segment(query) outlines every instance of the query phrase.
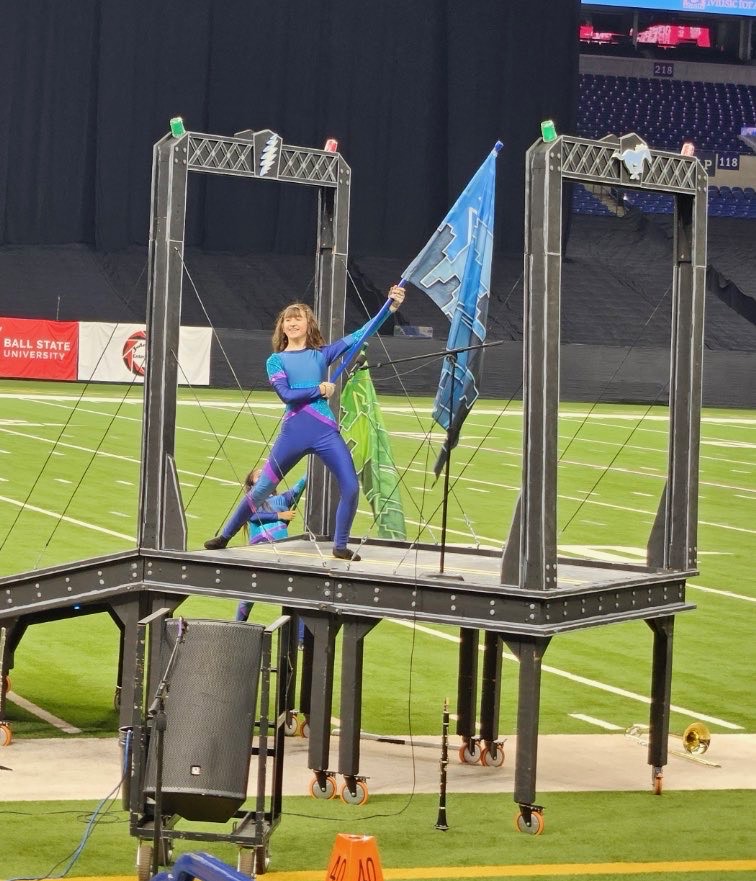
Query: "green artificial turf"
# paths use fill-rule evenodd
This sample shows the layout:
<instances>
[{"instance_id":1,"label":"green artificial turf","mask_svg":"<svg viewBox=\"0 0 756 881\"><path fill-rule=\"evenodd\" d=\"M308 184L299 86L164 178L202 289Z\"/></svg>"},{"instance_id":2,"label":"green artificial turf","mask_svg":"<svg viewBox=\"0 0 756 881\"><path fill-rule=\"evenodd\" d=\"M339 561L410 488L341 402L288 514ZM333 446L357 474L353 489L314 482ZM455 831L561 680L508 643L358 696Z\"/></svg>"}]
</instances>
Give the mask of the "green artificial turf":
<instances>
[{"instance_id":1,"label":"green artificial turf","mask_svg":"<svg viewBox=\"0 0 756 881\"><path fill-rule=\"evenodd\" d=\"M504 866L756 858L752 827L756 792L667 792L659 799L644 793L549 793L546 797L546 830L540 838L514 834L512 795L449 795L449 832L434 831L436 796L375 796L364 808L286 797L285 816L272 841L273 870L324 870L337 831L364 832L377 836L384 866ZM0 576L128 549L135 544L141 422L141 389L68 384L5 382L0 441ZM756 610L756 586L751 576L756 488L756 412L707 410L701 428L699 578L689 582L688 597L699 608L676 619L672 700L671 729L680 732L693 718L712 717L712 756L721 731L756 731L756 718L748 676L756 658L752 635ZM565 404L560 422L559 546L564 555L642 554L663 486L668 427L665 407ZM552 640L544 660L540 723L541 733L592 733L600 730L571 714L584 713L624 727L647 720L652 636L643 621L565 634ZM241 477L263 455L280 413L271 394L254 393L251 411L237 392L181 389L177 420L177 458L192 548L214 533L236 501ZM106 614L95 614L31 626L16 650L12 690L91 735L113 735L118 721L113 705L118 655L118 629ZM416 631L385 620L365 640L363 729L379 733L438 734L443 700L456 694L457 630L433 624ZM520 403L481 401L467 422L462 442L454 453L449 511L450 541L498 545L506 536L520 481L521 427ZM75 850L94 802L4 803L0 807L0 877L38 876ZM383 398L384 414L403 481L402 495L411 538L430 519L434 532L424 529L422 540L438 539L441 492L428 473L435 458L422 438L429 427L429 399ZM70 876L133 874L135 846L117 804L98 825ZM516 666L504 657L500 727L504 736L515 730ZM51 735L59 732L10 702L7 708L16 739ZM235 602L191 596L180 609L188 617L232 617ZM188 849L206 849L234 864L236 855L231 845L186 845ZM691 868L673 877L721 881L722 871L698 872ZM254 620L272 621L278 608L258 603ZM359 513L352 535L361 536L370 530L371 516ZM645 881L667 881L669 874L644 873Z\"/></svg>"},{"instance_id":2,"label":"green artificial turf","mask_svg":"<svg viewBox=\"0 0 756 881\"><path fill-rule=\"evenodd\" d=\"M658 798L646 793L549 793L546 799L544 832L538 838L513 832L514 807L509 797L450 793L447 808L448 832L436 830L437 796L376 796L361 808L297 797L285 797L283 819L271 838L272 872L325 870L337 832L375 836L383 869L455 866L465 868L464 878L480 877L466 872L472 867L658 862L693 862L707 860L756 860L756 843L748 820L756 810L756 792L740 791L669 792ZM55 863L75 851L96 803L83 802L4 802L0 827L1 879L45 875ZM128 833L128 818L117 801L97 825L79 860L68 874L72 877L133 874L136 843ZM236 848L225 842L176 842L175 855L187 850L204 850L231 864L236 864ZM674 877L704 881L720 881L721 877L748 878L749 873L695 872L688 870ZM225 827L192 824L192 828L221 833ZM645 881L671 876L645 873ZM561 877L557 871L539 877ZM617 878L615 873L592 877Z\"/></svg>"},{"instance_id":3,"label":"green artificial turf","mask_svg":"<svg viewBox=\"0 0 756 881\"><path fill-rule=\"evenodd\" d=\"M4 418L0 433L0 574L8 574L128 549L135 544L141 422L141 389L73 384L1 382ZM672 729L682 731L694 718L711 717L711 731L756 731L756 714L742 675L756 660L752 634L756 610L756 586L751 577L756 489L756 413L706 410L701 427L699 562L701 577L689 583L688 597L699 609L677 617L674 662ZM663 487L668 431L668 410L663 406L565 404L560 408L559 549L565 555L624 554L640 562ZM176 453L192 548L214 533L237 500L242 475L265 454L267 439L276 432L280 410L272 394L255 392L247 406L240 392L180 389ZM545 656L540 718L542 733L600 731L570 714L586 713L622 727L647 720L652 634L643 621L568 633L553 639ZM21 695L90 734L112 733L117 725L113 702L117 670L118 630L106 614L95 614L30 627L16 653L11 687ZM379 733L437 733L444 699L456 693L456 645L445 638L458 632L435 624L415 633L395 622L385 621L366 638L363 728ZM498 546L507 534L520 480L521 420L520 402L479 401L452 459L452 491L449 501L449 540ZM442 484L431 487L434 457L424 436L430 427L430 399L383 398L383 408L401 478L409 536L438 540ZM514 731L515 662L504 659L500 726L503 734ZM180 608L186 616L231 617L235 603L194 597ZM54 729L30 718L9 702L8 713L17 737L55 734ZM363 498L352 535L368 535L372 524ZM278 610L258 605L255 620L271 620ZM441 433L435 427L432 439L436 450ZM626 690L630 697L601 688ZM695 589L698 583L716 592Z\"/></svg>"}]
</instances>

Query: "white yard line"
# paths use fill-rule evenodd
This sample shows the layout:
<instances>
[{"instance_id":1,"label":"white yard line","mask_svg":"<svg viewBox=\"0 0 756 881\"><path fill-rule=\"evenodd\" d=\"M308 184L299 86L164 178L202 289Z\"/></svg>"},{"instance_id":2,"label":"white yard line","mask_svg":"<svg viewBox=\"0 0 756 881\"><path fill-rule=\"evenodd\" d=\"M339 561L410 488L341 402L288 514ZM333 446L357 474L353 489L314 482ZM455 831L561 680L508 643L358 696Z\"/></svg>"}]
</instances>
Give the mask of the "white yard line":
<instances>
[{"instance_id":1,"label":"white yard line","mask_svg":"<svg viewBox=\"0 0 756 881\"><path fill-rule=\"evenodd\" d=\"M136 538L131 535L127 535L93 524L83 521L26 503L15 500L4 496L0 496L0 502L8 504L30 511L54 518L59 521L63 521L71 524L126 540L132 543L136 543Z\"/></svg>"},{"instance_id":2,"label":"white yard line","mask_svg":"<svg viewBox=\"0 0 756 881\"><path fill-rule=\"evenodd\" d=\"M687 588L725 597L738 600L754 603L756 603L756 597L741 594L730 591L708 587L695 583L687 582Z\"/></svg>"},{"instance_id":3,"label":"white yard line","mask_svg":"<svg viewBox=\"0 0 756 881\"><path fill-rule=\"evenodd\" d=\"M221 432L216 432L205 429L198 429L176 424L176 430L201 435L210 443L217 443L220 438L225 442L231 440L248 443L258 446L269 447L269 443L245 436L231 435L226 435ZM142 423L142 418L127 416L120 413L116 414L79 407L73 408L48 401L39 401L50 406L57 406L69 411L74 410L78 412L131 422ZM272 418L267 413L259 414L260 418ZM279 407L280 410L282 405L275 405ZM44 422L40 427L45 426ZM264 405L270 407L274 405Z\"/></svg>"},{"instance_id":4,"label":"white yard line","mask_svg":"<svg viewBox=\"0 0 756 881\"><path fill-rule=\"evenodd\" d=\"M28 440L35 440L49 445L53 445L112 459L139 465L141 461L136 458L107 452L77 445L61 442L57 442L53 439L8 430L0 427L0 432L17 435ZM183 469L178 469L178 473L192 477L201 478L226 485L238 487L241 482L197 473Z\"/></svg>"},{"instance_id":5,"label":"white yard line","mask_svg":"<svg viewBox=\"0 0 756 881\"><path fill-rule=\"evenodd\" d=\"M542 670L573 682L603 691L648 705L652 702L650 698L636 693L547 665L542 665ZM669 710L731 730L742 730L742 726L734 723L676 705L671 705ZM440 639L459 644L460 638L456 636L438 631L425 625L418 624L414 622L400 619L384 619L391 623L413 629ZM516 662L518 658L507 652L503 652L503 658ZM480 644L479 651L483 651L485 647Z\"/></svg>"},{"instance_id":6,"label":"white yard line","mask_svg":"<svg viewBox=\"0 0 756 881\"><path fill-rule=\"evenodd\" d=\"M81 734L82 730L70 724L10 690L5 697L20 708L39 718L63 732L71 735Z\"/></svg>"},{"instance_id":7,"label":"white yard line","mask_svg":"<svg viewBox=\"0 0 756 881\"><path fill-rule=\"evenodd\" d=\"M79 402L83 400L89 403L106 403L142 405L142 394L127 398L114 396L98 395L89 396L34 393L8 393L0 393L0 399ZM560 411L560 418L600 420L605 419L623 422L631 421L668 422L668 415L662 415L636 413L632 414L579 411ZM738 425L748 428L756 428L756 417L702 416L701 423L709 425ZM178 406L205 407L224 407L237 410L241 403L225 400L204 399L200 401L183 399L179 399ZM475 410L475 415L488 415L522 417L521 403L513 407L509 402L506 407L492 408L483 406ZM384 412L394 412L399 414L416 413L432 413L432 406L420 407L412 405L386 404L382 408ZM263 402L252 399L256 408L280 409L281 405L277 402Z\"/></svg>"},{"instance_id":8,"label":"white yard line","mask_svg":"<svg viewBox=\"0 0 756 881\"><path fill-rule=\"evenodd\" d=\"M581 713L570 713L569 716L578 720L612 731L620 731L624 730L622 726Z\"/></svg>"}]
</instances>

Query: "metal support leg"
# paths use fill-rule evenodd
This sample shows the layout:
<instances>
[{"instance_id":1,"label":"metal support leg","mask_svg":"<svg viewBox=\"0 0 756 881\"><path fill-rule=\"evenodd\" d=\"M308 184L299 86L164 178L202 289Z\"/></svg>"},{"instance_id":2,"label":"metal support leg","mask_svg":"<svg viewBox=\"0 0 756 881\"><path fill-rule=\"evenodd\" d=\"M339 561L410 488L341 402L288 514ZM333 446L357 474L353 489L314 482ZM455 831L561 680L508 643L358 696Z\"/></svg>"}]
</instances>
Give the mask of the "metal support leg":
<instances>
[{"instance_id":1,"label":"metal support leg","mask_svg":"<svg viewBox=\"0 0 756 881\"><path fill-rule=\"evenodd\" d=\"M483 670L481 688L480 735L495 763L497 748L501 686L502 652L502 642L499 634L491 631L486 631L484 638Z\"/></svg>"},{"instance_id":2,"label":"metal support leg","mask_svg":"<svg viewBox=\"0 0 756 881\"><path fill-rule=\"evenodd\" d=\"M119 660L116 687L119 691L118 711L119 715L119 727L131 725L135 699L135 668L136 662L135 651L137 623L141 616L143 601L139 601L142 593L129 595L120 600L114 600L109 609L110 616L119 628Z\"/></svg>"},{"instance_id":3,"label":"metal support leg","mask_svg":"<svg viewBox=\"0 0 756 881\"><path fill-rule=\"evenodd\" d=\"M667 762L671 692L673 631L674 627L674 615L647 621L654 634L649 727L648 763L652 768L652 785L656 794L661 794L663 769Z\"/></svg>"},{"instance_id":4,"label":"metal support leg","mask_svg":"<svg viewBox=\"0 0 756 881\"><path fill-rule=\"evenodd\" d=\"M305 625L302 664L302 671L300 683L298 709L306 720L310 717L313 671L314 636L308 625L308 618L301 614L301 618Z\"/></svg>"},{"instance_id":5,"label":"metal support leg","mask_svg":"<svg viewBox=\"0 0 756 881\"><path fill-rule=\"evenodd\" d=\"M314 636L313 665L313 673L310 714L309 718L310 730L308 755L309 765L319 776L328 770L329 757L331 717L333 691L335 652L335 640L340 627L340 621L333 615L317 616L306 614L302 616L306 626Z\"/></svg>"},{"instance_id":6,"label":"metal support leg","mask_svg":"<svg viewBox=\"0 0 756 881\"><path fill-rule=\"evenodd\" d=\"M279 678L283 677L282 681L284 690L283 701L283 707L287 715L287 723L291 721L292 714L296 709L296 687L298 663L297 613L290 608L282 607L282 614L290 616L291 622L288 628L288 638L284 653L280 655L280 660L286 666L279 666Z\"/></svg>"},{"instance_id":7,"label":"metal support leg","mask_svg":"<svg viewBox=\"0 0 756 881\"><path fill-rule=\"evenodd\" d=\"M136 652L138 621L160 608L176 609L185 598L179 596L154 594L141 591L112 601L108 610L110 615L120 629L119 670L118 686L120 687L119 727L132 725L134 709L137 699L137 682L141 683L136 676ZM148 664L153 659L159 658L160 644L160 628L153 628L150 632L150 647L147 656ZM151 675L149 686L153 689L147 693L153 694L158 682L152 680L160 675L159 664L150 664Z\"/></svg>"},{"instance_id":8,"label":"metal support leg","mask_svg":"<svg viewBox=\"0 0 756 881\"><path fill-rule=\"evenodd\" d=\"M460 633L460 642L458 668L457 723L456 731L462 738L465 743L474 742L476 733L477 680L479 633L476 629L461 628Z\"/></svg>"},{"instance_id":9,"label":"metal support leg","mask_svg":"<svg viewBox=\"0 0 756 881\"><path fill-rule=\"evenodd\" d=\"M516 642L507 640L507 644L519 660L519 678L517 720L517 736L514 799L520 806L529 823L531 811L538 807L533 803L536 795L536 777L541 674L542 659L550 640L523 639Z\"/></svg>"},{"instance_id":10,"label":"metal support leg","mask_svg":"<svg viewBox=\"0 0 756 881\"><path fill-rule=\"evenodd\" d=\"M0 655L0 722L6 721L6 678L13 666L13 659L14 645L18 645L18 641L14 639L19 619L17 618L8 618L0 622L0 628L4 628L4 636L0 641L2 648Z\"/></svg>"},{"instance_id":11,"label":"metal support leg","mask_svg":"<svg viewBox=\"0 0 756 881\"><path fill-rule=\"evenodd\" d=\"M374 619L355 619L344 619L342 643L341 700L341 716L339 746L339 759L338 772L344 775L347 786L353 781L359 773L362 696L362 679L364 648L364 638L379 622Z\"/></svg>"}]
</instances>

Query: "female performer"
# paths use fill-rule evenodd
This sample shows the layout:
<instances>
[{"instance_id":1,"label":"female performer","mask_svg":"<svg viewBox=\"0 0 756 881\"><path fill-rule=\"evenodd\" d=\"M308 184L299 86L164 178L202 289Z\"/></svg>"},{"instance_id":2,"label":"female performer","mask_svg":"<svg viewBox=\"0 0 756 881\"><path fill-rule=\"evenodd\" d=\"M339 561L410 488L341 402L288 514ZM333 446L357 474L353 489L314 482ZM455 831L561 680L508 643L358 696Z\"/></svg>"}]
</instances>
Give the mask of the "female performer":
<instances>
[{"instance_id":1,"label":"female performer","mask_svg":"<svg viewBox=\"0 0 756 881\"><path fill-rule=\"evenodd\" d=\"M281 432L274 443L260 479L247 494L218 535L204 543L205 549L222 549L274 491L280 480L307 454L317 455L337 480L341 497L336 511L333 554L336 558L357 561L361 557L346 546L357 507L359 488L356 472L347 446L340 434L337 421L328 402L336 387L326 379L328 367L346 351L367 326L327 346L311 309L306 304L296 303L284 309L277 318L272 340L274 353L268 358L266 366L270 383L286 406ZM388 311L395 312L404 300L405 293L402 287L392 286L388 295L392 301Z\"/></svg>"}]
</instances>

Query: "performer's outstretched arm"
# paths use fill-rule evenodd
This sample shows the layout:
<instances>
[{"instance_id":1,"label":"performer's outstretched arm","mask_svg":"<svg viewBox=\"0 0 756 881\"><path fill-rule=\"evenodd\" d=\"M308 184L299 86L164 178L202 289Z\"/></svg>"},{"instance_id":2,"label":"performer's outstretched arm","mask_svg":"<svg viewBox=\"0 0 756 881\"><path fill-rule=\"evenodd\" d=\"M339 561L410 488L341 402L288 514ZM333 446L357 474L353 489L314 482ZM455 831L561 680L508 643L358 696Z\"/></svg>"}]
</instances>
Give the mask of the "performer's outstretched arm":
<instances>
[{"instance_id":1,"label":"performer's outstretched arm","mask_svg":"<svg viewBox=\"0 0 756 881\"><path fill-rule=\"evenodd\" d=\"M390 313L395 312L404 300L405 293L402 287L394 286L389 290L389 298L393 301L389 309L385 312L380 321L371 327L374 317L364 324L361 328L329 345L323 347L322 351L327 364L331 364L340 357L358 340L365 336L366 332L376 333L387 319Z\"/></svg>"}]
</instances>

